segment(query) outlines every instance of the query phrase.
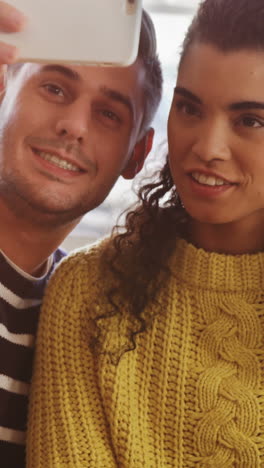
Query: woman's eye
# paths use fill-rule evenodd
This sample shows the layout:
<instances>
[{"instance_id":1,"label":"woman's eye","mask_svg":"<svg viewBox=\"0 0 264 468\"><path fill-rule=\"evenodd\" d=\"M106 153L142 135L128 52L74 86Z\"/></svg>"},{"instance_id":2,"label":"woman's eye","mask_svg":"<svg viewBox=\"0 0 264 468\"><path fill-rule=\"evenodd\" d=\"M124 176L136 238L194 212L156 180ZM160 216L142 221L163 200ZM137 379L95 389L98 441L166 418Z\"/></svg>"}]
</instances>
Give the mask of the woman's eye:
<instances>
[{"instance_id":1,"label":"woman's eye","mask_svg":"<svg viewBox=\"0 0 264 468\"><path fill-rule=\"evenodd\" d=\"M50 83L48 83L43 86L45 90L46 90L51 94L53 94L57 96L64 96L64 92L62 88L57 85Z\"/></svg>"},{"instance_id":2,"label":"woman's eye","mask_svg":"<svg viewBox=\"0 0 264 468\"><path fill-rule=\"evenodd\" d=\"M240 121L241 124L246 127L257 128L263 127L264 123L264 122L254 117L250 116L244 116Z\"/></svg>"},{"instance_id":3,"label":"woman's eye","mask_svg":"<svg viewBox=\"0 0 264 468\"><path fill-rule=\"evenodd\" d=\"M188 116L199 116L200 114L199 110L193 104L183 101L179 101L177 102L176 103L176 107L178 110L180 112Z\"/></svg>"}]
</instances>

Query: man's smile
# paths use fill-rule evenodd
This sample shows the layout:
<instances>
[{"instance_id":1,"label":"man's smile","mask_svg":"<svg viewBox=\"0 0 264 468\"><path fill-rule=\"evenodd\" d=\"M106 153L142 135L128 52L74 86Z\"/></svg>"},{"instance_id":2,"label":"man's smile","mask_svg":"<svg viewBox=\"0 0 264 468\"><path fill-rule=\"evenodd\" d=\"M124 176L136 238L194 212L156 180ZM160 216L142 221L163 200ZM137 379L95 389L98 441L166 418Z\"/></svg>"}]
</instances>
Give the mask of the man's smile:
<instances>
[{"instance_id":1,"label":"man's smile","mask_svg":"<svg viewBox=\"0 0 264 468\"><path fill-rule=\"evenodd\" d=\"M57 167L67 170L75 172L85 172L81 169L76 165L60 157L56 154L49 152L44 151L34 148L34 152L43 159L53 164Z\"/></svg>"}]
</instances>

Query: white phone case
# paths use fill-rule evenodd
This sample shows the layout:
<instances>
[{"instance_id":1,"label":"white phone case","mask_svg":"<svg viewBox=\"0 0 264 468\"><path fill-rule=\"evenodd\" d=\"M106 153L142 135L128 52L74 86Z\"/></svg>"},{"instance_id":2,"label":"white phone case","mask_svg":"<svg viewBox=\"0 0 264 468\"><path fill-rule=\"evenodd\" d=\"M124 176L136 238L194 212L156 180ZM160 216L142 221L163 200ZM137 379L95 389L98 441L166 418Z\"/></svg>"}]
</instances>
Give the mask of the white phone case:
<instances>
[{"instance_id":1,"label":"white phone case","mask_svg":"<svg viewBox=\"0 0 264 468\"><path fill-rule=\"evenodd\" d=\"M137 55L141 23L142 5L142 0L7 0L8 3L14 6L26 15L29 19L26 28L23 32L10 34L0 33L0 41L18 46L20 51L20 61L35 62L66 62L88 64L97 64L117 66L124 66L133 63Z\"/></svg>"}]
</instances>

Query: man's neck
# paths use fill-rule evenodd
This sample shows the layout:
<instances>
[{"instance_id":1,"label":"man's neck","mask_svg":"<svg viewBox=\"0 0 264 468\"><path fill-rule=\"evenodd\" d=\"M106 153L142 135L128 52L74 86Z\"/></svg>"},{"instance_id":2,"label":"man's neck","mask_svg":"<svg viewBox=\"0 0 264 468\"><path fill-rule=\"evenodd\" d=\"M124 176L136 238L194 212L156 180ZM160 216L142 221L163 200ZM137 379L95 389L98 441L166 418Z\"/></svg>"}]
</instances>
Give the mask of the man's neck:
<instances>
[{"instance_id":1,"label":"man's neck","mask_svg":"<svg viewBox=\"0 0 264 468\"><path fill-rule=\"evenodd\" d=\"M0 228L0 245L3 252L14 264L25 272L33 276L41 276L45 271L46 262L48 258L56 249L60 245L64 238L64 236L59 237L51 236L43 236L43 232L39 232L38 230L28 230L19 231L19 227L16 227L12 234Z\"/></svg>"},{"instance_id":2,"label":"man's neck","mask_svg":"<svg viewBox=\"0 0 264 468\"><path fill-rule=\"evenodd\" d=\"M77 220L73 223L57 227L30 222L29 220L19 217L13 213L0 201L0 211L1 215L0 232L0 248L3 252L14 264L25 272L34 276L41 276L45 269L46 262L49 256L54 252L77 223Z\"/></svg>"}]
</instances>

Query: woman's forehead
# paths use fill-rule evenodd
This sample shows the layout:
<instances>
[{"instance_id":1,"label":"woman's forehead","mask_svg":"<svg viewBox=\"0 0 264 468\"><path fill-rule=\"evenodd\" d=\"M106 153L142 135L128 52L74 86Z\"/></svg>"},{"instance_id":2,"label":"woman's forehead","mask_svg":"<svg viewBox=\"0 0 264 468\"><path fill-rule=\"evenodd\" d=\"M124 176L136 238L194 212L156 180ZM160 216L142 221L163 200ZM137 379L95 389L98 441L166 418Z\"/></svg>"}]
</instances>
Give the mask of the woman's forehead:
<instances>
[{"instance_id":1,"label":"woman's forehead","mask_svg":"<svg viewBox=\"0 0 264 468\"><path fill-rule=\"evenodd\" d=\"M199 96L201 94L207 96L212 92L224 96L228 99L259 99L263 96L264 101L264 52L245 49L234 51L225 52L210 44L194 43L189 49L183 60L179 69L177 84L188 89Z\"/></svg>"}]
</instances>

